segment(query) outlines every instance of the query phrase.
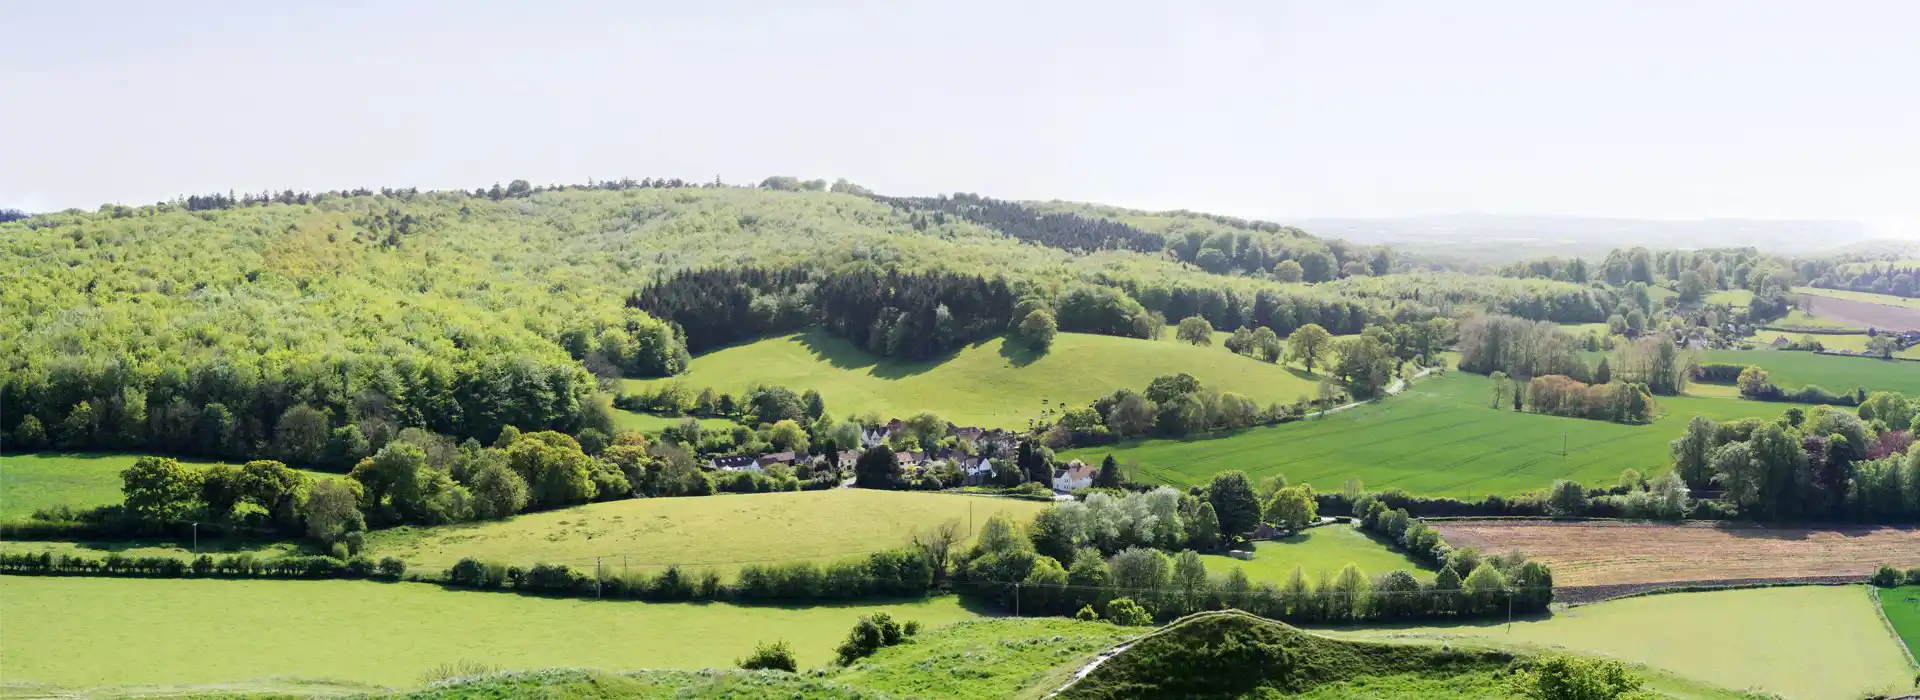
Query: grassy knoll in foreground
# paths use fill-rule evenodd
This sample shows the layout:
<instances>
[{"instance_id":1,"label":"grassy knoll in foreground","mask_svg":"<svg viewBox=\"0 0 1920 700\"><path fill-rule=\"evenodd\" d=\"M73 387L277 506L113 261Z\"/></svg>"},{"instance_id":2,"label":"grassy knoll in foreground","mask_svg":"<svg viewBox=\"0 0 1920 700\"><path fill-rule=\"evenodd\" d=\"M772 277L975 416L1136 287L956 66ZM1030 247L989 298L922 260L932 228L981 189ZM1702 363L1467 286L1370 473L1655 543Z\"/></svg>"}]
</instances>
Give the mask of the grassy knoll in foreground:
<instances>
[{"instance_id":1,"label":"grassy knoll in foreground","mask_svg":"<svg viewBox=\"0 0 1920 700\"><path fill-rule=\"evenodd\" d=\"M947 357L923 363L879 358L821 330L813 330L721 349L695 358L686 374L663 380L627 380L629 391L662 382L679 382L695 390L707 387L739 393L754 383L785 385L799 391L818 389L832 412L840 417L873 411L883 417L906 417L929 409L960 425L1023 428L1047 406L1082 406L1121 387L1143 390L1155 376L1186 372L1208 385L1245 394L1261 404L1286 403L1317 391L1317 379L1296 370L1236 355L1219 346L1199 347L1169 340L1155 341L1061 332L1049 352L1037 354L994 337Z\"/></svg>"},{"instance_id":2,"label":"grassy knoll in foreground","mask_svg":"<svg viewBox=\"0 0 1920 700\"><path fill-rule=\"evenodd\" d=\"M1806 352L1755 350L1714 350L1707 352L1704 361L1759 366L1768 371L1770 381L1782 387L1795 388L1815 384L1837 393L1863 388L1869 391L1897 391L1909 395L1920 394L1920 364L1870 358L1823 355Z\"/></svg>"},{"instance_id":3,"label":"grassy knoll in foreground","mask_svg":"<svg viewBox=\"0 0 1920 700\"><path fill-rule=\"evenodd\" d=\"M965 529L970 510L975 530L996 512L1006 512L1022 523L1047 503L1011 499L918 492L835 489L825 491L625 500L515 516L509 520L419 528L401 527L370 534L367 545L376 556L396 555L417 567L446 568L465 556L523 566L543 562L591 568L597 556L607 567L630 566L651 571L672 564L729 571L743 563L835 558L903 546L911 532L957 518Z\"/></svg>"},{"instance_id":4,"label":"grassy knoll in foreground","mask_svg":"<svg viewBox=\"0 0 1920 700\"><path fill-rule=\"evenodd\" d=\"M1295 567L1301 568L1309 582L1316 581L1320 571L1335 574L1348 563L1354 563L1370 577L1398 569L1408 570L1421 580L1432 580L1434 573L1421 562L1372 538L1351 525L1334 524L1311 529L1278 541L1256 542L1254 560L1244 561L1223 555L1203 555L1203 561L1211 575L1224 576L1234 568L1242 568L1252 581L1284 582Z\"/></svg>"},{"instance_id":5,"label":"grassy knoll in foreground","mask_svg":"<svg viewBox=\"0 0 1920 700\"><path fill-rule=\"evenodd\" d=\"M1514 494L1548 487L1556 479L1573 479L1590 485L1613 483L1626 467L1654 474L1670 464L1668 443L1683 433L1685 422L1698 413L1720 420L1748 416L1768 418L1778 416L1788 405L1718 398L1658 397L1665 416L1649 425L1628 425L1592 420L1537 415L1490 408L1491 382L1483 376L1457 372L1419 382L1401 395L1322 418L1184 440L1156 439L1069 451L1063 456L1095 462L1108 453L1139 465L1142 476L1181 485L1206 483L1217 472L1239 468L1258 478L1278 473L1323 490L1337 490L1345 480L1358 476L1369 489L1402 488L1417 494L1475 497L1491 493Z\"/></svg>"},{"instance_id":6,"label":"grassy knoll in foreground","mask_svg":"<svg viewBox=\"0 0 1920 700\"><path fill-rule=\"evenodd\" d=\"M1911 687L1913 676L1900 652L1877 618L1862 586L1796 587L1653 595L1572 608L1546 619L1516 621L1511 628L1495 623L1358 632L1354 634L1464 635L1505 644L1535 645L1603 655L1646 665L1729 687L1757 690L1803 700L1850 700L1874 691L1889 691Z\"/></svg>"},{"instance_id":7,"label":"grassy knoll in foreground","mask_svg":"<svg viewBox=\"0 0 1920 700\"><path fill-rule=\"evenodd\" d=\"M6 634L0 636L0 677L11 683L41 683L72 687L111 685L234 682L280 676L355 681L397 687L418 686L424 673L439 665L468 662L504 669L587 667L615 669L727 667L762 641L788 640L804 667L829 663L833 649L860 615L881 611L931 628L974 617L953 596L888 605L833 605L796 608L556 599L488 592L450 591L426 584L386 584L352 581L257 581L4 577L0 577L0 619L6 620Z\"/></svg>"},{"instance_id":8,"label":"grassy knoll in foreground","mask_svg":"<svg viewBox=\"0 0 1920 700\"><path fill-rule=\"evenodd\" d=\"M0 520L26 518L38 509L65 504L76 509L121 503L122 472L144 455L136 453L92 452L43 452L0 456ZM306 472L311 477L333 476L317 472ZM206 466L200 462L189 466Z\"/></svg>"}]
</instances>

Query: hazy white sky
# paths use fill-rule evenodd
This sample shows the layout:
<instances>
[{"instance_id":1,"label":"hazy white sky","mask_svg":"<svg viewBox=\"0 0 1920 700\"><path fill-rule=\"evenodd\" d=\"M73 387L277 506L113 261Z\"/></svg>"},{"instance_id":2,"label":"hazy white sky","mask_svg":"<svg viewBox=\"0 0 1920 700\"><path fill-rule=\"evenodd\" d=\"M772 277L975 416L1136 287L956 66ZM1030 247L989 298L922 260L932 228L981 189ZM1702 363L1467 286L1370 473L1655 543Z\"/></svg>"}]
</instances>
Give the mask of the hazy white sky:
<instances>
[{"instance_id":1,"label":"hazy white sky","mask_svg":"<svg viewBox=\"0 0 1920 700\"><path fill-rule=\"evenodd\" d=\"M1681 218L1712 217L1856 219L1887 233L1920 234L1920 1L1728 0L1721 2L1134 2L553 2L0 2L0 205L45 210L110 202L145 203L193 192L390 185L464 189L522 177L538 183L662 175L745 183L772 174L847 178L891 194L972 191L1007 198L1058 198L1269 217L1406 215L1472 212Z\"/></svg>"}]
</instances>

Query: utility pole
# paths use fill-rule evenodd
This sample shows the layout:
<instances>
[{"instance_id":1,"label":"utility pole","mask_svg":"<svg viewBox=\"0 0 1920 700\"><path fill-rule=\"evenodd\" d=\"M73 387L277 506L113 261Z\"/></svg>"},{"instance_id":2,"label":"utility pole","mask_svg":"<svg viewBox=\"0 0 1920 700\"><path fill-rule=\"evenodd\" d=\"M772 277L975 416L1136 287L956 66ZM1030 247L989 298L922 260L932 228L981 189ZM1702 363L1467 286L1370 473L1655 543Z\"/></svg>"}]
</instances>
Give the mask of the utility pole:
<instances>
[{"instance_id":1,"label":"utility pole","mask_svg":"<svg viewBox=\"0 0 1920 700\"><path fill-rule=\"evenodd\" d=\"M602 578L601 558L596 556L596 573L595 577L596 587L596 599L601 598Z\"/></svg>"},{"instance_id":2,"label":"utility pole","mask_svg":"<svg viewBox=\"0 0 1920 700\"><path fill-rule=\"evenodd\" d=\"M192 524L192 547L193 553L197 555L197 521Z\"/></svg>"},{"instance_id":3,"label":"utility pole","mask_svg":"<svg viewBox=\"0 0 1920 700\"><path fill-rule=\"evenodd\" d=\"M629 554L623 554L623 577L628 575L628 564Z\"/></svg>"},{"instance_id":4,"label":"utility pole","mask_svg":"<svg viewBox=\"0 0 1920 700\"><path fill-rule=\"evenodd\" d=\"M1014 582L1015 594L1015 599L1016 603L1015 608L1015 616L1020 618L1020 596L1021 582Z\"/></svg>"}]
</instances>

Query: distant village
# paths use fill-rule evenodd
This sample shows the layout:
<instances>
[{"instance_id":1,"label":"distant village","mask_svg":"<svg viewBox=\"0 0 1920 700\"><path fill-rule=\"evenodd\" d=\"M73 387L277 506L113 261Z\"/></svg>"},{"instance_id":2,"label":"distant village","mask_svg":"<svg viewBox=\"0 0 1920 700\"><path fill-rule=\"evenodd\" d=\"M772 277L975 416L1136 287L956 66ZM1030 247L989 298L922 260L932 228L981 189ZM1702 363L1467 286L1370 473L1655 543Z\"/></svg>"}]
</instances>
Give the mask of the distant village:
<instances>
[{"instance_id":1,"label":"distant village","mask_svg":"<svg viewBox=\"0 0 1920 700\"><path fill-rule=\"evenodd\" d=\"M1010 467L1018 438L1014 433L999 428L989 429L958 425L948 422L946 435L959 445L972 445L972 452L955 447L895 452L895 456L904 470L936 469L948 464L956 465L965 477L962 486L993 485L997 476L995 459L1007 462ZM785 451L754 456L713 457L704 464L710 470L721 472L762 472L777 465L793 467L804 461L822 465L828 457ZM1098 468L1076 460L1055 468L1050 486L1055 492L1066 493L1092 485ZM904 434L907 429L903 420L895 419L882 426L862 428L861 445L863 449L890 444L896 434ZM843 469L857 462L863 450L844 450L834 456Z\"/></svg>"}]
</instances>

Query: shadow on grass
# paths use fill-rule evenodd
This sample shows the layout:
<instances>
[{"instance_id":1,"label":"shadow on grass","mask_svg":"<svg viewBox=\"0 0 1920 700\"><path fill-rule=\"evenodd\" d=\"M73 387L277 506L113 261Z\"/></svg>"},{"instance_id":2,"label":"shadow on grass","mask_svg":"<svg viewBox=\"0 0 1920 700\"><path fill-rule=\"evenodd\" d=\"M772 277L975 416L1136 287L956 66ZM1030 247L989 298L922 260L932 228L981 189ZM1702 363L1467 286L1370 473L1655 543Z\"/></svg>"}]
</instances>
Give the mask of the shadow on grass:
<instances>
[{"instance_id":1,"label":"shadow on grass","mask_svg":"<svg viewBox=\"0 0 1920 700\"><path fill-rule=\"evenodd\" d=\"M1037 350L1023 343L1017 342L1011 336L1003 339L999 352L1000 356L1005 359L1014 367L1025 367L1045 356L1047 351Z\"/></svg>"},{"instance_id":2,"label":"shadow on grass","mask_svg":"<svg viewBox=\"0 0 1920 700\"><path fill-rule=\"evenodd\" d=\"M956 349L925 360L911 360L879 356L859 347L849 340L831 334L819 327L791 336L810 352L815 360L836 368L850 371L866 369L868 375L879 379L896 380L926 373L956 358L961 350ZM964 347L968 349L978 348L1000 336L993 336L973 341ZM1007 346L1003 343L1002 355L1007 356ZM1016 361L1016 365L1029 363L1038 356L1023 363Z\"/></svg>"}]
</instances>

